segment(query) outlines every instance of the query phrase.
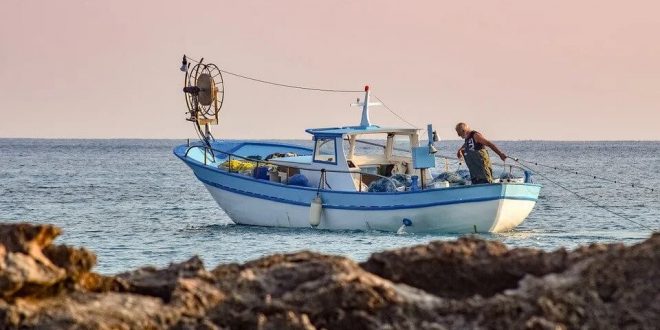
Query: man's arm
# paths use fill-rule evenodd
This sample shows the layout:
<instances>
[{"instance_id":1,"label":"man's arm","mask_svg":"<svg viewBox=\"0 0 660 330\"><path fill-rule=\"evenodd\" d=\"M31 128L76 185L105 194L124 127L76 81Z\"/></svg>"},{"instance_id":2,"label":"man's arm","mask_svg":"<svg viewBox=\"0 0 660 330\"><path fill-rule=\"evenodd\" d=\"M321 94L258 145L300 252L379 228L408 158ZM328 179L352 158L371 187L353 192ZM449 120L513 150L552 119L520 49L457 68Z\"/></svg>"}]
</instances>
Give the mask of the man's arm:
<instances>
[{"instance_id":1,"label":"man's arm","mask_svg":"<svg viewBox=\"0 0 660 330\"><path fill-rule=\"evenodd\" d=\"M457 152L457 158L459 159L463 158L464 152L464 146L461 146Z\"/></svg>"},{"instance_id":2,"label":"man's arm","mask_svg":"<svg viewBox=\"0 0 660 330\"><path fill-rule=\"evenodd\" d=\"M502 161L506 161L507 155L502 152L497 146L488 140L480 133L475 133L474 138L476 142L484 145L487 146L495 152L499 156Z\"/></svg>"}]
</instances>

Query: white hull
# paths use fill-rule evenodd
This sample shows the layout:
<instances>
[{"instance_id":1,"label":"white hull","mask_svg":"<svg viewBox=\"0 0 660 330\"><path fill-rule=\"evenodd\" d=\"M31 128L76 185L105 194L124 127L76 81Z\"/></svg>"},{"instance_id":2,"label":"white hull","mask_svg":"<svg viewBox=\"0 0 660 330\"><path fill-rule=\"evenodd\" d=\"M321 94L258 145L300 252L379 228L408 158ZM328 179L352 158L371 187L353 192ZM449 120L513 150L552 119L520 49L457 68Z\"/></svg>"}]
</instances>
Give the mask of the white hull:
<instances>
[{"instance_id":1,"label":"white hull","mask_svg":"<svg viewBox=\"0 0 660 330\"><path fill-rule=\"evenodd\" d=\"M319 229L340 230L370 230L397 231L402 225L402 219L410 219L413 225L406 228L406 232L437 232L454 233L479 232L502 232L512 229L524 221L535 205L535 201L527 200L497 199L496 200L480 201L423 207L382 210L322 209ZM204 184L219 205L236 224L299 228L309 228L310 206L294 205L235 193Z\"/></svg>"}]
</instances>

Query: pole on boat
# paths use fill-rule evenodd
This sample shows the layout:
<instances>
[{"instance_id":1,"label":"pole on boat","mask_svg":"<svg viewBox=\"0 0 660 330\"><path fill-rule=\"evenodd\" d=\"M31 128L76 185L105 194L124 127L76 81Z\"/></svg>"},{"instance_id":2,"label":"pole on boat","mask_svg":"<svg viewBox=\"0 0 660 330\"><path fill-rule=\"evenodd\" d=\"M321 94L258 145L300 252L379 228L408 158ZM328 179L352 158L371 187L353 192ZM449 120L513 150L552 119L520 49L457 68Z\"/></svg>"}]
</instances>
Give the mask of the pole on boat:
<instances>
[{"instance_id":1,"label":"pole on boat","mask_svg":"<svg viewBox=\"0 0 660 330\"><path fill-rule=\"evenodd\" d=\"M367 84L364 88L365 93L365 97L363 107L361 121L361 126L366 127L370 126L370 122L368 109L369 103L369 87Z\"/></svg>"},{"instance_id":2,"label":"pole on boat","mask_svg":"<svg viewBox=\"0 0 660 330\"><path fill-rule=\"evenodd\" d=\"M420 175L421 187L422 190L425 189L425 181L427 180L425 177L425 172L430 168L435 168L435 154L437 150L433 145L434 141L433 130L431 123L427 127L428 139L429 139L427 147L421 146L412 148L412 154L413 168L419 171Z\"/></svg>"},{"instance_id":3,"label":"pole on boat","mask_svg":"<svg viewBox=\"0 0 660 330\"><path fill-rule=\"evenodd\" d=\"M383 104L380 102L369 102L370 96L370 89L368 85L365 85L364 90L365 94L364 101L361 102L359 98L358 98L356 103L351 104L351 106L362 106L362 114L360 126L363 127L367 127L371 126L369 115L369 106L378 106Z\"/></svg>"}]
</instances>

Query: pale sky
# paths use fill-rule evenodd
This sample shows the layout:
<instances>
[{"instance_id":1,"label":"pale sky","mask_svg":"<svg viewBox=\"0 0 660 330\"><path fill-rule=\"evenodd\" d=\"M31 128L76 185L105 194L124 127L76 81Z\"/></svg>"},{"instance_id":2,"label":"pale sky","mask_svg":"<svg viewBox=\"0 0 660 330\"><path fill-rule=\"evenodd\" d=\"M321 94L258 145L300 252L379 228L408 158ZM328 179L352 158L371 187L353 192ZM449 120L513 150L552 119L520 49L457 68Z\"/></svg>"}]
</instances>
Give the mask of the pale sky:
<instances>
[{"instance_id":1,"label":"pale sky","mask_svg":"<svg viewBox=\"0 0 660 330\"><path fill-rule=\"evenodd\" d=\"M656 1L315 1L308 0L248 1L65 1L1 0L0 11L0 137L79 138L183 138L195 136L190 123L184 120L183 73L178 70L183 53L212 62L226 70L271 81L324 88L361 89L365 83L391 108L420 127L432 122L442 138L457 138L452 130L457 121L466 121L493 140L660 140L660 2ZM359 124L360 109L347 106L361 94L331 94L278 88L225 76L225 103L214 136L222 138L307 138L304 128ZM382 126L407 126L382 107L371 109L371 121Z\"/></svg>"}]
</instances>

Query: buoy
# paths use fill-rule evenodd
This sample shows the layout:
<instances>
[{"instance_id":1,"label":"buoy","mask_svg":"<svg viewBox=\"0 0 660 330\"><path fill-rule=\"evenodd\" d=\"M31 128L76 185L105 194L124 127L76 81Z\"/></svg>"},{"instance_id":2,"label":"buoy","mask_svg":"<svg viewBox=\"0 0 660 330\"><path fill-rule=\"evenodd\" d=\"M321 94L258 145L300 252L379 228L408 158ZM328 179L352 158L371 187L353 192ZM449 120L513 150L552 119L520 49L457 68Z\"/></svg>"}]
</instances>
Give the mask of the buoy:
<instances>
[{"instance_id":1,"label":"buoy","mask_svg":"<svg viewBox=\"0 0 660 330\"><path fill-rule=\"evenodd\" d=\"M408 219L409 218L404 218L402 221L403 224L402 225L397 231L397 235L402 235L407 234L405 230L406 227L411 226L412 226L412 220Z\"/></svg>"},{"instance_id":2,"label":"buoy","mask_svg":"<svg viewBox=\"0 0 660 330\"><path fill-rule=\"evenodd\" d=\"M310 210L309 221L310 225L314 227L318 226L320 224L322 207L322 201L320 197L321 196L316 196L311 202L310 206Z\"/></svg>"}]
</instances>

